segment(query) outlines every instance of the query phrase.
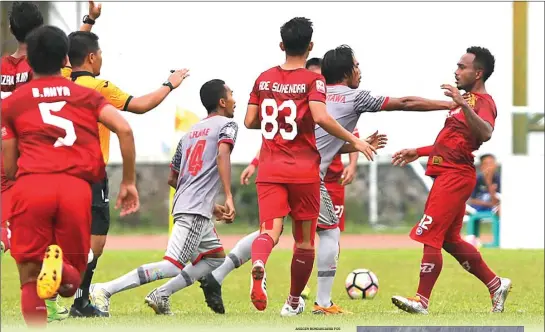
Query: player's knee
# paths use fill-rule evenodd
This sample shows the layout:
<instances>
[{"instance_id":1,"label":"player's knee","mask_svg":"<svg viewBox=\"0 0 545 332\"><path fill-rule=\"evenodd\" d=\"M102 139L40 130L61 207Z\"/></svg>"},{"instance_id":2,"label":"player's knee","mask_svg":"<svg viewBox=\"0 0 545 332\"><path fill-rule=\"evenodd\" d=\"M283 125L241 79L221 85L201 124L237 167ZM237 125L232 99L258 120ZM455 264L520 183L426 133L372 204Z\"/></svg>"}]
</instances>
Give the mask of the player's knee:
<instances>
[{"instance_id":1,"label":"player's knee","mask_svg":"<svg viewBox=\"0 0 545 332\"><path fill-rule=\"evenodd\" d=\"M35 282L37 279L40 272L41 266L41 264L36 262L25 262L23 263L19 263L18 266L20 282L21 287L25 284L31 282Z\"/></svg>"},{"instance_id":2,"label":"player's knee","mask_svg":"<svg viewBox=\"0 0 545 332\"><path fill-rule=\"evenodd\" d=\"M94 258L98 259L102 254L106 243L106 236L100 235L101 236L93 235L91 237L91 248L93 252Z\"/></svg>"}]
</instances>

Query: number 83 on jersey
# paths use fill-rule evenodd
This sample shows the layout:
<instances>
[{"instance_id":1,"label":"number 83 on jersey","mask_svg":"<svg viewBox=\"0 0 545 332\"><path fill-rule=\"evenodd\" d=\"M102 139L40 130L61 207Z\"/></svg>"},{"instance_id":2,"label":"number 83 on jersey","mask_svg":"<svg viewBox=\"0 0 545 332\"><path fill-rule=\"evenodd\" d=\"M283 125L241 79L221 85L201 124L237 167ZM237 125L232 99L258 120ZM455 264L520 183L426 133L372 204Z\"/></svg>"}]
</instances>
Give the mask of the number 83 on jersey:
<instances>
[{"instance_id":1,"label":"number 83 on jersey","mask_svg":"<svg viewBox=\"0 0 545 332\"><path fill-rule=\"evenodd\" d=\"M264 139L273 140L277 133L279 133L283 140L294 140L298 133L297 124L295 121L297 116L297 106L293 100L287 100L278 105L275 99L267 98L261 104L261 129ZM292 128L290 132L284 128L287 125Z\"/></svg>"}]
</instances>

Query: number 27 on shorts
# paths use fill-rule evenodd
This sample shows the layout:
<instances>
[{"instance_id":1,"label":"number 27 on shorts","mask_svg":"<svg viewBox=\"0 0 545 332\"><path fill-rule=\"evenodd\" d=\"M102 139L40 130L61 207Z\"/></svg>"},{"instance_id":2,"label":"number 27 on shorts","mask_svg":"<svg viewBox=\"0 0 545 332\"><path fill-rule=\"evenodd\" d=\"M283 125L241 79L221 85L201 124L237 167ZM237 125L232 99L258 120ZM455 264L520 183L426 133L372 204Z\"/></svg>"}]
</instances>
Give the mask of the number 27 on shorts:
<instances>
[{"instance_id":1,"label":"number 27 on shorts","mask_svg":"<svg viewBox=\"0 0 545 332\"><path fill-rule=\"evenodd\" d=\"M297 106L293 100L287 100L278 105L275 99L267 98L262 101L261 106L261 114L262 118L261 123L261 130L264 138L270 140L274 139L275 135L279 132L281 137L285 140L293 140L297 135L297 124L295 120L297 116ZM290 131L285 130L287 129L281 128L279 129L279 124L288 124L293 129ZM283 117L278 115L282 110L286 109L290 112ZM268 109L273 111L268 115Z\"/></svg>"}]
</instances>

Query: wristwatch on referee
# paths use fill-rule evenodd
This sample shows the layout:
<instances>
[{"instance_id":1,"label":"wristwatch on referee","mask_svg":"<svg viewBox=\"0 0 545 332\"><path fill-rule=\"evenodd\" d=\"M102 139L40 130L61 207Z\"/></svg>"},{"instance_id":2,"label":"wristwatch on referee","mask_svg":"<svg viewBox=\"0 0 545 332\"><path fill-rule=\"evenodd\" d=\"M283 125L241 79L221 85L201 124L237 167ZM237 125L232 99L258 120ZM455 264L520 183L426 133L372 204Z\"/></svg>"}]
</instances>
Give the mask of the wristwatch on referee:
<instances>
[{"instance_id":1,"label":"wristwatch on referee","mask_svg":"<svg viewBox=\"0 0 545 332\"><path fill-rule=\"evenodd\" d=\"M171 92L173 89L174 91L174 87L171 82L167 80L168 81L166 81L161 85L169 87Z\"/></svg>"},{"instance_id":2,"label":"wristwatch on referee","mask_svg":"<svg viewBox=\"0 0 545 332\"><path fill-rule=\"evenodd\" d=\"M95 20L91 19L88 14L83 17L83 23L86 24L93 25L95 24Z\"/></svg>"}]
</instances>

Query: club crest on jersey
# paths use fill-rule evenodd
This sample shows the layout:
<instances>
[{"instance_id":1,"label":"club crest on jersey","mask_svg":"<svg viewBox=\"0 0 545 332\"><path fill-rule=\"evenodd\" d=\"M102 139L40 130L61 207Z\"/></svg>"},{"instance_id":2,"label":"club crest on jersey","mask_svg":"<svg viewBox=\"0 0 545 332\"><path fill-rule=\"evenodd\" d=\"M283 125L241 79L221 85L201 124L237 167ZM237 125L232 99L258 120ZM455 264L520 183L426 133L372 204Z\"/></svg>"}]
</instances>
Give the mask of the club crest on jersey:
<instances>
[{"instance_id":1,"label":"club crest on jersey","mask_svg":"<svg viewBox=\"0 0 545 332\"><path fill-rule=\"evenodd\" d=\"M440 156L433 156L432 159L432 164L435 165L439 165L443 162L443 158Z\"/></svg>"},{"instance_id":2,"label":"club crest on jersey","mask_svg":"<svg viewBox=\"0 0 545 332\"><path fill-rule=\"evenodd\" d=\"M471 93L467 93L463 95L464 98L470 107L473 108L475 107L477 99L477 97L475 94Z\"/></svg>"},{"instance_id":3,"label":"club crest on jersey","mask_svg":"<svg viewBox=\"0 0 545 332\"><path fill-rule=\"evenodd\" d=\"M316 87L317 91L322 93L326 93L325 84L321 80L317 80L316 83Z\"/></svg>"}]
</instances>

